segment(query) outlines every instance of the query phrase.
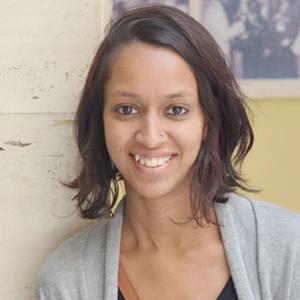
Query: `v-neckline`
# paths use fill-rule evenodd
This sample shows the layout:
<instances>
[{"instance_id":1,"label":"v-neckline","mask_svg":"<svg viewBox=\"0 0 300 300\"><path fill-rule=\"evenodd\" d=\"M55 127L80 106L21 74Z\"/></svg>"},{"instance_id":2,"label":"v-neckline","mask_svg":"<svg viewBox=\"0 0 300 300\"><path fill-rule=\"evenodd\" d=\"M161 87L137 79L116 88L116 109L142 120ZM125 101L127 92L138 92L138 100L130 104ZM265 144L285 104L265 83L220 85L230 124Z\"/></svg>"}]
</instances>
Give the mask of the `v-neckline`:
<instances>
[{"instance_id":1,"label":"v-neckline","mask_svg":"<svg viewBox=\"0 0 300 300\"><path fill-rule=\"evenodd\" d=\"M233 219L230 202L232 199L234 202L234 195L230 195L227 203L214 203L215 209L223 243L232 279L239 299L242 300L255 300L249 281L244 260L241 251L240 243ZM105 277L104 287L110 287L104 289L104 299L107 300L117 299L118 287L118 270L120 255L121 232L122 228L124 208L124 198L120 203L117 209L114 217L110 220L110 224L108 225L106 251L105 268L105 273L111 275ZM113 248L114 253L118 253L118 255L110 255Z\"/></svg>"}]
</instances>

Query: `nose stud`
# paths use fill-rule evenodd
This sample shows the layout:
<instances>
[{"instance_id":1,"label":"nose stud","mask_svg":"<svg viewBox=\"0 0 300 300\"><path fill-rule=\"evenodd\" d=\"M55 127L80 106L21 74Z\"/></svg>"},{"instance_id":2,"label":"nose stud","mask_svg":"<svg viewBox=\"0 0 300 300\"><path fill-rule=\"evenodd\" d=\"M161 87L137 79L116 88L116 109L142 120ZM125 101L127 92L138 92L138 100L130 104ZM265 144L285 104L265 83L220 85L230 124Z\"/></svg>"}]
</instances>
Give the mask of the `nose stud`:
<instances>
[{"instance_id":1,"label":"nose stud","mask_svg":"<svg viewBox=\"0 0 300 300\"><path fill-rule=\"evenodd\" d=\"M140 143L144 143L146 144L150 142L153 143L160 143L166 140L167 138L167 132L163 131L158 131L156 134L158 135L155 137L154 138L153 134L152 132L150 135L148 133L144 133L139 130L138 132L137 130L135 137L136 141Z\"/></svg>"}]
</instances>

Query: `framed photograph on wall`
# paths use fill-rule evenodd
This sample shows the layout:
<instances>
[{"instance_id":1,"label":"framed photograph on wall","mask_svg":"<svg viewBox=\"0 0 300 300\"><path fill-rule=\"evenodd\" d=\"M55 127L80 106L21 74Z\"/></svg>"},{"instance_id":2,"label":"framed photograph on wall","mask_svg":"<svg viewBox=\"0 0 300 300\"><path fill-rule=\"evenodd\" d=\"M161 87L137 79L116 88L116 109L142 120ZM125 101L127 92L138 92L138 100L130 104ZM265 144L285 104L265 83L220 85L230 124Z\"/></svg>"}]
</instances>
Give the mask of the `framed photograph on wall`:
<instances>
[{"instance_id":1,"label":"framed photograph on wall","mask_svg":"<svg viewBox=\"0 0 300 300\"><path fill-rule=\"evenodd\" d=\"M174 0L113 0L113 15L116 16L132 6L155 3L175 6L190 14L206 27L216 40L222 49L233 71L246 95L252 98L300 98L300 0Z\"/></svg>"},{"instance_id":2,"label":"framed photograph on wall","mask_svg":"<svg viewBox=\"0 0 300 300\"><path fill-rule=\"evenodd\" d=\"M117 16L127 9L137 6L141 5L158 4L174 6L186 12L190 13L189 2L191 1L187 0L113 0L113 16L115 17Z\"/></svg>"}]
</instances>

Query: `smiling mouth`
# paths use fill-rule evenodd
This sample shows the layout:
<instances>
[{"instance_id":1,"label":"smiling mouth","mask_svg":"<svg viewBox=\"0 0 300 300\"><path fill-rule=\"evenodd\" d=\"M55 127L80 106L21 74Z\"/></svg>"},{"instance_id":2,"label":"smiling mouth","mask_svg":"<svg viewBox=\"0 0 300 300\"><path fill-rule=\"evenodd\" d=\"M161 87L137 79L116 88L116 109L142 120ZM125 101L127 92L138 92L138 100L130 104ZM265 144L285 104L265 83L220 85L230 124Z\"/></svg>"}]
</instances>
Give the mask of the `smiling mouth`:
<instances>
[{"instance_id":1,"label":"smiling mouth","mask_svg":"<svg viewBox=\"0 0 300 300\"><path fill-rule=\"evenodd\" d=\"M142 157L136 154L131 154L131 157L139 164L144 166L148 168L155 168L163 166L168 163L171 159L173 155L169 155L155 158L150 158Z\"/></svg>"}]
</instances>

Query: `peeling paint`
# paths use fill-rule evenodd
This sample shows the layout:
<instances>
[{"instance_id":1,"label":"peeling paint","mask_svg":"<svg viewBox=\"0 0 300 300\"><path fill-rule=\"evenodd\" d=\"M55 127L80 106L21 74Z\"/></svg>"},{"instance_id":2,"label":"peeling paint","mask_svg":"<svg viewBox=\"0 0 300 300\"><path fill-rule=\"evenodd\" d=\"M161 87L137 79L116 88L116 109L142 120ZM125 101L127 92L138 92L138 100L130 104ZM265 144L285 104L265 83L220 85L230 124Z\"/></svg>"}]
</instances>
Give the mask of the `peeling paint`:
<instances>
[{"instance_id":1,"label":"peeling paint","mask_svg":"<svg viewBox=\"0 0 300 300\"><path fill-rule=\"evenodd\" d=\"M52 154L38 155L34 154L28 155L22 155L19 157L25 158L23 157L27 158L32 157L36 158L40 157L53 158L62 157L65 155L62 153L58 154Z\"/></svg>"},{"instance_id":2,"label":"peeling paint","mask_svg":"<svg viewBox=\"0 0 300 300\"><path fill-rule=\"evenodd\" d=\"M39 99L39 97L37 96L33 96L32 99Z\"/></svg>"},{"instance_id":3,"label":"peeling paint","mask_svg":"<svg viewBox=\"0 0 300 300\"><path fill-rule=\"evenodd\" d=\"M33 144L31 143L25 143L18 141L6 141L8 142L4 142L4 144L13 146L24 147L31 145Z\"/></svg>"},{"instance_id":4,"label":"peeling paint","mask_svg":"<svg viewBox=\"0 0 300 300\"><path fill-rule=\"evenodd\" d=\"M6 150L2 147L0 147L0 151L4 151Z\"/></svg>"},{"instance_id":5,"label":"peeling paint","mask_svg":"<svg viewBox=\"0 0 300 300\"><path fill-rule=\"evenodd\" d=\"M58 157L62 157L65 155L62 153L58 154L60 153L56 154L52 154L40 155L35 155L35 157L51 157L49 158Z\"/></svg>"},{"instance_id":6,"label":"peeling paint","mask_svg":"<svg viewBox=\"0 0 300 300\"><path fill-rule=\"evenodd\" d=\"M53 120L53 124L52 127L62 126L69 125L73 125L74 121L75 120L68 119L66 120Z\"/></svg>"}]
</instances>

